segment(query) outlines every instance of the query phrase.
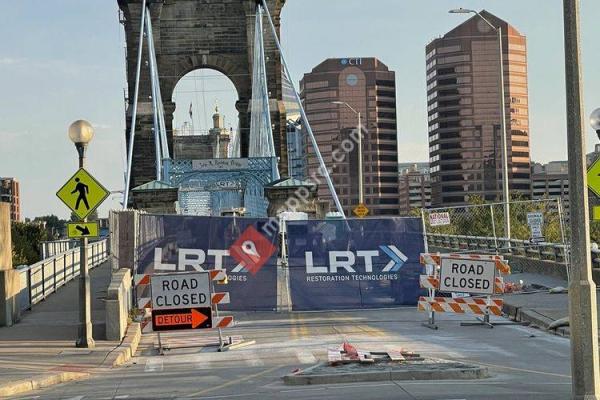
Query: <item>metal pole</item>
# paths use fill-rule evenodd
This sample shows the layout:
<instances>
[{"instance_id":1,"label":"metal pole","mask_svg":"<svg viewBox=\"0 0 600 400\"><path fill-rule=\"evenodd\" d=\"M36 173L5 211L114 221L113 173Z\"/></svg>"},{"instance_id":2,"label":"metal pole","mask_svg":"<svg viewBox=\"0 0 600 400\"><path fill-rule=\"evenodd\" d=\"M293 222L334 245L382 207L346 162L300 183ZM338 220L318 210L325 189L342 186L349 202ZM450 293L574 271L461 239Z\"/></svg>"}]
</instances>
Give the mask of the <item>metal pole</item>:
<instances>
[{"instance_id":1,"label":"metal pole","mask_svg":"<svg viewBox=\"0 0 600 400\"><path fill-rule=\"evenodd\" d=\"M567 276L567 280L570 281L570 275L569 268L570 264L569 259L569 254L568 247L566 242L565 229L564 213L561 198L557 198L557 204L559 216L560 229L561 237L561 244L563 248L564 262Z\"/></svg>"},{"instance_id":2,"label":"metal pole","mask_svg":"<svg viewBox=\"0 0 600 400\"><path fill-rule=\"evenodd\" d=\"M299 106L300 112L312 145L320 165L320 167L325 178L338 212L342 215L343 219L347 219L336 192L328 170L323 159L313 132L304 109L304 107L289 71L274 24L267 6L265 0L262 0L262 4L269 21L276 46L281 56L281 60L284 71L290 83L291 83L296 100Z\"/></svg>"},{"instance_id":3,"label":"metal pole","mask_svg":"<svg viewBox=\"0 0 600 400\"><path fill-rule=\"evenodd\" d=\"M360 111L357 112L358 116L358 164L359 186L359 203L364 205L364 193L363 170L363 160L362 137L362 116Z\"/></svg>"},{"instance_id":4,"label":"metal pole","mask_svg":"<svg viewBox=\"0 0 600 400\"><path fill-rule=\"evenodd\" d=\"M499 254L499 250L498 245L497 236L495 224L495 219L493 209L493 205L490 204L490 209L493 235L494 239L495 253L497 255Z\"/></svg>"},{"instance_id":5,"label":"metal pole","mask_svg":"<svg viewBox=\"0 0 600 400\"><path fill-rule=\"evenodd\" d=\"M91 311L91 304L90 281L88 265L88 239L84 237L80 239L80 268L79 291L79 316L78 337L76 343L76 347L85 348L95 348L95 343L92 334ZM76 144L77 149L79 156L79 168L85 168L85 154L86 146L83 144ZM87 218L83 218L83 223L87 222Z\"/></svg>"},{"instance_id":6,"label":"metal pole","mask_svg":"<svg viewBox=\"0 0 600 400\"><path fill-rule=\"evenodd\" d=\"M124 191L123 208L126 211L129 197L129 188L131 181L131 173L133 157L133 152L135 133L135 127L137 115L137 111L139 90L140 77L142 57L145 20L146 4L146 0L142 0L142 8L140 32L138 51L134 96L134 99L129 138L129 143L127 163L126 182Z\"/></svg>"},{"instance_id":7,"label":"metal pole","mask_svg":"<svg viewBox=\"0 0 600 400\"><path fill-rule=\"evenodd\" d=\"M598 328L596 302L596 288L592 278L589 227L585 131L584 127L582 78L580 61L579 0L564 0L564 28L567 114L568 154L571 242L571 277L568 290L570 323L572 392L572 399L600 399L600 370L598 354Z\"/></svg>"},{"instance_id":8,"label":"metal pole","mask_svg":"<svg viewBox=\"0 0 600 400\"><path fill-rule=\"evenodd\" d=\"M507 142L506 119L505 89L504 84L504 63L502 37L502 27L497 28L499 46L500 68L500 88L501 120L502 160L502 175L504 210L504 232L507 239L511 239L510 207L509 182L508 169L508 149Z\"/></svg>"}]
</instances>

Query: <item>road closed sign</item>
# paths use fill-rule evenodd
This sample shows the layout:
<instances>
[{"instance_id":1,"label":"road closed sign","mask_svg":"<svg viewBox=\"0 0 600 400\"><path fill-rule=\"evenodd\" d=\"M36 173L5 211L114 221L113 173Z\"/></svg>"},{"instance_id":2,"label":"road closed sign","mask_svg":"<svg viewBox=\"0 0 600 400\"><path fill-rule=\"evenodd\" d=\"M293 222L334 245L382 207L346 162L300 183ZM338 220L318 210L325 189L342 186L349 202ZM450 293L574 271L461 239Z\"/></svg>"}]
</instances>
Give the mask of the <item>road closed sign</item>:
<instances>
[{"instance_id":1,"label":"road closed sign","mask_svg":"<svg viewBox=\"0 0 600 400\"><path fill-rule=\"evenodd\" d=\"M496 269L495 260L490 260L474 259L454 257L444 257L441 259L440 272L440 281L439 290L443 292L472 293L470 294L494 294L494 289Z\"/></svg>"},{"instance_id":2,"label":"road closed sign","mask_svg":"<svg viewBox=\"0 0 600 400\"><path fill-rule=\"evenodd\" d=\"M165 274L153 275L151 279L152 303L152 320L153 330L157 331L191 329L204 329L212 327L210 281L209 272Z\"/></svg>"}]
</instances>

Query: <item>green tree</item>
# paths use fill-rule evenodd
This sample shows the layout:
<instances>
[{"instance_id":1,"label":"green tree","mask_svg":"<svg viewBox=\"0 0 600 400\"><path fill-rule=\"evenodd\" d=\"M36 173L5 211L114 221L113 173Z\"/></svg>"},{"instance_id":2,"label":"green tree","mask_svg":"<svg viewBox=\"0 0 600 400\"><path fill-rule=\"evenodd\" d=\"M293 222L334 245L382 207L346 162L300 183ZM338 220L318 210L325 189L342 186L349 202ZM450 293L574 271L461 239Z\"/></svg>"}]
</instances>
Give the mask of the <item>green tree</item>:
<instances>
[{"instance_id":1,"label":"green tree","mask_svg":"<svg viewBox=\"0 0 600 400\"><path fill-rule=\"evenodd\" d=\"M58 239L65 231L67 221L59 218L55 215L48 215L34 218L33 222L43 222L47 230L50 238Z\"/></svg>"},{"instance_id":2,"label":"green tree","mask_svg":"<svg viewBox=\"0 0 600 400\"><path fill-rule=\"evenodd\" d=\"M48 234L47 230L40 224L34 223L29 223L13 222L11 228L13 261L13 265L30 265L40 261L41 257L40 250L40 243L51 239Z\"/></svg>"}]
</instances>

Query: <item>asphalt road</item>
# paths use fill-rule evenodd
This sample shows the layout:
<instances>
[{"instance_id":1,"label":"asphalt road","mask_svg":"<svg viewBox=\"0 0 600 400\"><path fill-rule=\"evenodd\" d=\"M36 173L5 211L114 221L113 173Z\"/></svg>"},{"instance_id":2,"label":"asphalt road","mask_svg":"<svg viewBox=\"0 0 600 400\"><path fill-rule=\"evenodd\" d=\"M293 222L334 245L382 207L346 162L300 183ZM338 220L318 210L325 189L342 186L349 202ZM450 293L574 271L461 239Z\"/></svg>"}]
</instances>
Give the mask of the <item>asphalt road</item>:
<instances>
[{"instance_id":1,"label":"asphalt road","mask_svg":"<svg viewBox=\"0 0 600 400\"><path fill-rule=\"evenodd\" d=\"M207 347L173 348L163 356L156 354L154 334L144 336L138 355L125 367L98 373L88 380L64 384L18 397L22 399L59 399L82 400L119 399L340 399L415 399L424 400L495 399L568 399L570 395L569 343L567 339L522 326L499 326L493 329L478 326L462 327L459 322L470 318L451 315L438 317L440 330L434 331L420 325L425 316L411 308L390 310L282 314L270 313L236 314L239 325L225 333L248 340L255 340L257 344L220 354ZM306 386L285 386L280 378L298 368L304 368L326 359L327 348L340 344L345 339L363 349L389 349L401 347L427 356L480 364L488 367L492 377L482 380L454 381L392 381ZM174 347L185 344L194 346L215 340L214 331L199 333L187 332L162 336L164 341Z\"/></svg>"}]
</instances>

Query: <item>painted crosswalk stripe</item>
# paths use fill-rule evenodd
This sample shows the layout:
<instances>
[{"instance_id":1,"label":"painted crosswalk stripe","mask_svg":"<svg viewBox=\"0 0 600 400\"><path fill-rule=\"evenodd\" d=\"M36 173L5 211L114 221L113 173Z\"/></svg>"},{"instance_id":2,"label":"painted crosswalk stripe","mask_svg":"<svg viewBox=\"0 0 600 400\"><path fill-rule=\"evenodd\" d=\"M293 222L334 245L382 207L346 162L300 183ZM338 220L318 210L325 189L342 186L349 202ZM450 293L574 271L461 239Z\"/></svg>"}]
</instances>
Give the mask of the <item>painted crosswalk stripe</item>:
<instances>
[{"instance_id":1,"label":"painted crosswalk stripe","mask_svg":"<svg viewBox=\"0 0 600 400\"><path fill-rule=\"evenodd\" d=\"M299 350L297 351L296 352L296 356L300 363L305 364L312 364L317 362L317 360L312 353L312 352L305 350Z\"/></svg>"},{"instance_id":2,"label":"painted crosswalk stripe","mask_svg":"<svg viewBox=\"0 0 600 400\"><path fill-rule=\"evenodd\" d=\"M256 352L246 352L244 355L244 359L246 363L248 366L257 367L264 366L264 361L260 358Z\"/></svg>"},{"instance_id":3,"label":"painted crosswalk stripe","mask_svg":"<svg viewBox=\"0 0 600 400\"><path fill-rule=\"evenodd\" d=\"M156 359L152 358L154 359L149 359L146 361L145 368L145 372L161 372L163 369L163 361L160 359Z\"/></svg>"},{"instance_id":4,"label":"painted crosswalk stripe","mask_svg":"<svg viewBox=\"0 0 600 400\"><path fill-rule=\"evenodd\" d=\"M206 369L211 369L212 367L212 363L210 360L206 359L202 359L195 362L195 369L205 370Z\"/></svg>"}]
</instances>

